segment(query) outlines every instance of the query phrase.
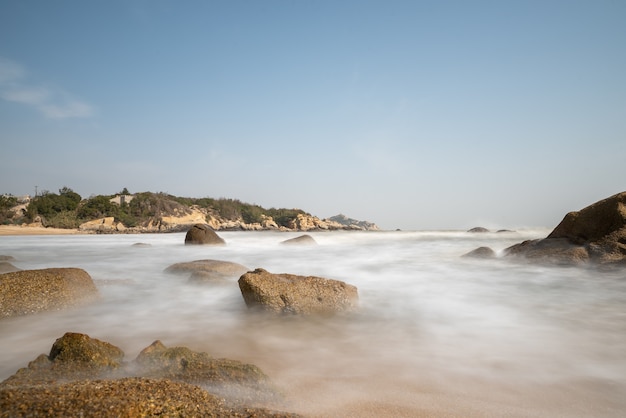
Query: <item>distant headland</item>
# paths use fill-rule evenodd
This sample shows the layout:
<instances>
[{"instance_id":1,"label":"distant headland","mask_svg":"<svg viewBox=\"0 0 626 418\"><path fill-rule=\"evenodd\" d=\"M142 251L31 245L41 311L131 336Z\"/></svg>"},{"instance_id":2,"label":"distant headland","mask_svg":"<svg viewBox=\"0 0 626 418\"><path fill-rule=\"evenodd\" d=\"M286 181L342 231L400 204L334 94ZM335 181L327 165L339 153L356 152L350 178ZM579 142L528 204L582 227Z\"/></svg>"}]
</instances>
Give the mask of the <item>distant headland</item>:
<instances>
[{"instance_id":1,"label":"distant headland","mask_svg":"<svg viewBox=\"0 0 626 418\"><path fill-rule=\"evenodd\" d=\"M341 214L323 220L300 209L273 208L267 209L255 204L244 203L237 199L191 198L151 192L130 193L125 187L121 192L111 195L95 195L85 199L68 187L62 187L57 194L45 191L34 197L6 195L0 196L0 225L15 231L37 231L43 228L60 232L67 231L90 233L149 233L186 231L193 224L206 223L215 230L230 231L234 230L319 231L351 230L360 231L380 230L373 222L356 220Z\"/></svg>"}]
</instances>

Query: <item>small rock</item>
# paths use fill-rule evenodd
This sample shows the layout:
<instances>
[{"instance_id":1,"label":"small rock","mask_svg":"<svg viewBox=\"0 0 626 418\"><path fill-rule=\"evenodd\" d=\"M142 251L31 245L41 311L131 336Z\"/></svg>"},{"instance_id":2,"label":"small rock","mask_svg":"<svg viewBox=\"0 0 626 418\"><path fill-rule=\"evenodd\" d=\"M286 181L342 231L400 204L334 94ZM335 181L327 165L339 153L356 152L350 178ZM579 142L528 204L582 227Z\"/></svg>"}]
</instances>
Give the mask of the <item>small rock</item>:
<instances>
[{"instance_id":1,"label":"small rock","mask_svg":"<svg viewBox=\"0 0 626 418\"><path fill-rule=\"evenodd\" d=\"M282 241L281 244L286 245L316 245L317 243L314 238L307 234L300 236Z\"/></svg>"},{"instance_id":2,"label":"small rock","mask_svg":"<svg viewBox=\"0 0 626 418\"><path fill-rule=\"evenodd\" d=\"M168 273L184 274L185 273L189 274L202 273L202 278L207 279L210 277L217 279L223 279L241 276L244 273L250 270L250 269L240 264L232 262L217 260L205 259L207 260L197 260L189 262L176 263L167 267L164 271Z\"/></svg>"},{"instance_id":3,"label":"small rock","mask_svg":"<svg viewBox=\"0 0 626 418\"><path fill-rule=\"evenodd\" d=\"M194 224L188 231L185 238L185 244L187 245L191 244L204 245L225 245L225 241L220 237L215 232L211 227L205 224Z\"/></svg>"},{"instance_id":4,"label":"small rock","mask_svg":"<svg viewBox=\"0 0 626 418\"><path fill-rule=\"evenodd\" d=\"M474 233L483 233L490 232L487 228L481 227L474 227L467 231L467 232Z\"/></svg>"},{"instance_id":5,"label":"small rock","mask_svg":"<svg viewBox=\"0 0 626 418\"><path fill-rule=\"evenodd\" d=\"M479 247L463 255L462 257L477 258L495 258L496 254L491 248L487 247Z\"/></svg>"}]
</instances>

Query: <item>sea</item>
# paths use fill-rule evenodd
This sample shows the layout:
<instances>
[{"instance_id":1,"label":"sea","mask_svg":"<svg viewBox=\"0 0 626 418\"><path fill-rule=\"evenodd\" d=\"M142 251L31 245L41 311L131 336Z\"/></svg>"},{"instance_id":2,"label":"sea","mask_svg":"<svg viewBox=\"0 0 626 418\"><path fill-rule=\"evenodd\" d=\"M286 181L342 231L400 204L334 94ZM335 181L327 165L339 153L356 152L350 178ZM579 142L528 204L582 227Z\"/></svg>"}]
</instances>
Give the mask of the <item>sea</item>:
<instances>
[{"instance_id":1,"label":"sea","mask_svg":"<svg viewBox=\"0 0 626 418\"><path fill-rule=\"evenodd\" d=\"M121 347L130 362L142 349L159 339L167 346L184 346L216 356L259 365L285 397L281 404L270 407L317 417L413 416L622 417L626 410L626 271L601 271L591 267L547 266L500 258L483 260L461 256L477 247L488 246L500 254L506 247L525 240L546 237L549 229L534 228L503 232L471 233L464 231L353 231L309 232L318 245L288 246L280 243L304 233L265 231L218 231L226 246L184 246L184 233L153 234L14 236L0 236L0 254L14 256L12 264L22 269L78 267L90 273L101 297L87 306L0 320L0 381L5 379L42 353L48 354L54 341L67 332L79 332ZM329 316L302 317L263 315L247 310L235 277L223 284L191 283L186 276L164 273L164 269L175 263L205 259L229 261L268 271L340 280L358 287L359 305L357 311Z\"/></svg>"}]
</instances>

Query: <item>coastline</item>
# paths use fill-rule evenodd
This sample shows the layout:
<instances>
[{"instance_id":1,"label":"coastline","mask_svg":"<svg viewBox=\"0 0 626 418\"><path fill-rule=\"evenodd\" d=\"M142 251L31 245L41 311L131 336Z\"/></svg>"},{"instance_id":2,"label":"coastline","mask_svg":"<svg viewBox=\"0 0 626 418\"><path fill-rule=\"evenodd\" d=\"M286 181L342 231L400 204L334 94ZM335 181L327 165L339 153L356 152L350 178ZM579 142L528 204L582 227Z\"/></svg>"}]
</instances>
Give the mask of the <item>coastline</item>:
<instances>
[{"instance_id":1,"label":"coastline","mask_svg":"<svg viewBox=\"0 0 626 418\"><path fill-rule=\"evenodd\" d=\"M49 227L31 226L9 225L0 225L0 236L11 236L34 235L63 235L84 234L85 232L75 229L47 228Z\"/></svg>"}]
</instances>

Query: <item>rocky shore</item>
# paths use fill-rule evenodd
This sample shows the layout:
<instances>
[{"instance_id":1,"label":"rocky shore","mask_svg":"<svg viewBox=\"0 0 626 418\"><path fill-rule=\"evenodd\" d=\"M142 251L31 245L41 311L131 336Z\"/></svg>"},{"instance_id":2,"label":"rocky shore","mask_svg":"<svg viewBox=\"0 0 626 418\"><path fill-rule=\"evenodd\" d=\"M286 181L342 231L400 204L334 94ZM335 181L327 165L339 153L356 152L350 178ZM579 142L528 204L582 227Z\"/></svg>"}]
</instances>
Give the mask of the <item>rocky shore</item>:
<instances>
[{"instance_id":1,"label":"rocky shore","mask_svg":"<svg viewBox=\"0 0 626 418\"><path fill-rule=\"evenodd\" d=\"M158 340L147 346L133 359L129 359L121 348L88 335L70 330L53 343L48 354L39 355L0 383L0 417L27 416L120 416L127 417L150 416L174 416L295 417L293 413L276 411L282 403L282 394L274 387L270 376L256 365L229 358L215 358L210 353L195 351L185 346L168 347ZM321 277L269 272L261 268L252 269L239 263L213 259L202 259L175 263L162 269L165 273L186 278L188 282L205 286L220 284L239 287L245 315L274 319L312 318L323 327L332 315L351 322L351 314L359 309L359 295L356 287L345 282ZM498 252L484 246L465 255L485 259L499 258L507 261L581 266L596 265L620 268L626 266L626 191L602 200L578 211L567 214L559 225L544 239L521 242ZM75 268L51 268L35 270L21 270L13 265L14 259L8 255L1 255L0 261L0 321L26 316L44 315L48 312L69 309L99 299L99 291L86 271ZM186 244L205 245L208 250L218 250L225 242L207 223L187 226ZM303 235L279 244L317 245L311 236Z\"/></svg>"}]
</instances>

